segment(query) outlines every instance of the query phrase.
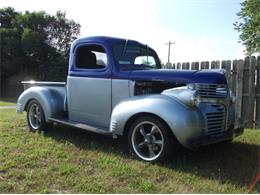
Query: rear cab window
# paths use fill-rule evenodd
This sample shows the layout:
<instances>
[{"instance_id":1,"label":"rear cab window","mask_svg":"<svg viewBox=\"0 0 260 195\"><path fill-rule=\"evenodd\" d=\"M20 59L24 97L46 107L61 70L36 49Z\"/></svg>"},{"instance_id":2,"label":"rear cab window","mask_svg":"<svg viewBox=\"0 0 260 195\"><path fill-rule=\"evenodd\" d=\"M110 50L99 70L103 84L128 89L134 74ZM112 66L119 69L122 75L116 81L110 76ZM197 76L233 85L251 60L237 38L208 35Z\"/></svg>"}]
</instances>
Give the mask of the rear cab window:
<instances>
[{"instance_id":1,"label":"rear cab window","mask_svg":"<svg viewBox=\"0 0 260 195\"><path fill-rule=\"evenodd\" d=\"M108 64L108 60L107 55L104 48L102 46L92 44L94 45L87 45L79 46L76 51L76 68L81 69L105 69Z\"/></svg>"}]
</instances>

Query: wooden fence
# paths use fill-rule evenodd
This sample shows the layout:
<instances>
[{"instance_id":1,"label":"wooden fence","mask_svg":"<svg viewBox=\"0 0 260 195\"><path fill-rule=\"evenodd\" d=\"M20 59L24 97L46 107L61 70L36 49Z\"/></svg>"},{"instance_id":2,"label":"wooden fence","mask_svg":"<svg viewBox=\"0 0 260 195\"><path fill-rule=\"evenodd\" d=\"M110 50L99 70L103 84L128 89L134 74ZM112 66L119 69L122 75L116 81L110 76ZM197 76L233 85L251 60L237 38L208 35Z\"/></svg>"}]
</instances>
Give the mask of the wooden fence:
<instances>
[{"instance_id":1,"label":"wooden fence","mask_svg":"<svg viewBox=\"0 0 260 195\"><path fill-rule=\"evenodd\" d=\"M231 89L236 95L236 126L243 126L247 128L260 128L260 56L250 56L252 57L247 57L243 60L238 60L214 61L210 62L208 61L200 62L168 64L165 65L164 68L190 70L215 69L226 69L226 76Z\"/></svg>"}]
</instances>

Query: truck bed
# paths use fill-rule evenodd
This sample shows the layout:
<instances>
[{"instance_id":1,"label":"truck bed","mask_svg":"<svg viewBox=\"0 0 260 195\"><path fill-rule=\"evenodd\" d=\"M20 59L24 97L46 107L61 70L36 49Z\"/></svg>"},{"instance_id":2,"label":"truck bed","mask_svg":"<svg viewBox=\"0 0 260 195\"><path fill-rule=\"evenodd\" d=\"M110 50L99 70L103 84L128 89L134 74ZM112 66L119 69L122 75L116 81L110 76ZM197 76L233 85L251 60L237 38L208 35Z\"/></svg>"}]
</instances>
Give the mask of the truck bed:
<instances>
[{"instance_id":1,"label":"truck bed","mask_svg":"<svg viewBox=\"0 0 260 195\"><path fill-rule=\"evenodd\" d=\"M55 116L58 114L59 116L62 115L58 113L66 112L67 112L67 104L66 87L66 83L64 82L54 82L36 81L24 81L20 82L22 83L24 87L24 91L30 88L35 87L38 89L33 89L33 91L39 91L44 88L44 92L41 93L44 93L49 92L53 95L49 96L45 95L50 99L46 99L46 101L51 101L55 102L54 105L59 109L56 109L56 111L59 110L59 112L57 113L49 113L53 116L54 115Z\"/></svg>"},{"instance_id":2,"label":"truck bed","mask_svg":"<svg viewBox=\"0 0 260 195\"><path fill-rule=\"evenodd\" d=\"M24 91L25 90L33 86L45 86L60 87L65 87L66 83L64 82L54 82L38 81L23 81L20 83L22 83L24 87Z\"/></svg>"}]
</instances>

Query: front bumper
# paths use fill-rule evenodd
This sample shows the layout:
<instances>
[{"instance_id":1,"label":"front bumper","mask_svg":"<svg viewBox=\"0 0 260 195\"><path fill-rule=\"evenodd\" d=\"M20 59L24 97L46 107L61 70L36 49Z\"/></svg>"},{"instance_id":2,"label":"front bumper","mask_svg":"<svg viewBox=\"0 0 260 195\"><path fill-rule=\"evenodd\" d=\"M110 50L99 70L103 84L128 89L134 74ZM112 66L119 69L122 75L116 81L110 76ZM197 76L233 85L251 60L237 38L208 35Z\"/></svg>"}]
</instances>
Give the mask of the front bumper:
<instances>
[{"instance_id":1,"label":"front bumper","mask_svg":"<svg viewBox=\"0 0 260 195\"><path fill-rule=\"evenodd\" d=\"M202 136L202 137L193 141L191 141L191 144L195 147L203 146L213 144L222 142L226 141L231 140L235 137L239 136L240 135L244 132L244 128L234 128L236 129L231 129L227 131L226 131L220 135L214 135L216 136L210 135Z\"/></svg>"}]
</instances>

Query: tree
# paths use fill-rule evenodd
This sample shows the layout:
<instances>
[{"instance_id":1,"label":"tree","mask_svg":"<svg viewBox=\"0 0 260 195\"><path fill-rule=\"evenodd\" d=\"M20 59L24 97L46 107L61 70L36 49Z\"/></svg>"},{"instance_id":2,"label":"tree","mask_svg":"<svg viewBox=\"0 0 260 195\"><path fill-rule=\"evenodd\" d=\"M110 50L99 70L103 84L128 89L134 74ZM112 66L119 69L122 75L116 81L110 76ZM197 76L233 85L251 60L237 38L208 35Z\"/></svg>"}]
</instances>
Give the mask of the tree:
<instances>
[{"instance_id":1,"label":"tree","mask_svg":"<svg viewBox=\"0 0 260 195\"><path fill-rule=\"evenodd\" d=\"M0 9L0 22L1 26L0 27L3 28L11 28L13 25L14 20L18 14L13 8L9 7L8 8L2 9Z\"/></svg>"},{"instance_id":2,"label":"tree","mask_svg":"<svg viewBox=\"0 0 260 195\"><path fill-rule=\"evenodd\" d=\"M66 76L68 61L70 45L74 39L76 39L80 32L80 25L71 20L67 19L64 12L59 11L54 15L50 15L43 11L35 12L17 12L12 8L9 7L0 9L0 83L2 83L13 75L15 75L22 71L32 76L32 78L39 80L65 80Z\"/></svg>"},{"instance_id":3,"label":"tree","mask_svg":"<svg viewBox=\"0 0 260 195\"><path fill-rule=\"evenodd\" d=\"M21 58L20 34L17 28L13 28L15 21L16 16L17 17L18 13L12 8L6 8L5 10L1 9L0 10L0 83L7 78L11 74L16 74L19 68L19 62Z\"/></svg>"},{"instance_id":4,"label":"tree","mask_svg":"<svg viewBox=\"0 0 260 195\"><path fill-rule=\"evenodd\" d=\"M80 32L80 24L75 23L73 20L70 20L66 19L66 15L64 12L58 11L55 16L50 17L49 19L49 23L48 27L46 31L48 35L48 42L52 47L56 48L57 51L65 57L69 57L69 51L71 42L76 39Z\"/></svg>"},{"instance_id":5,"label":"tree","mask_svg":"<svg viewBox=\"0 0 260 195\"><path fill-rule=\"evenodd\" d=\"M247 53L248 54L250 55L254 53L260 52L260 1L258 0L246 0L240 4L242 5L241 11L237 14L239 17L239 21L237 21L234 25L236 30L240 33L239 37L243 44L245 45Z\"/></svg>"}]
</instances>

